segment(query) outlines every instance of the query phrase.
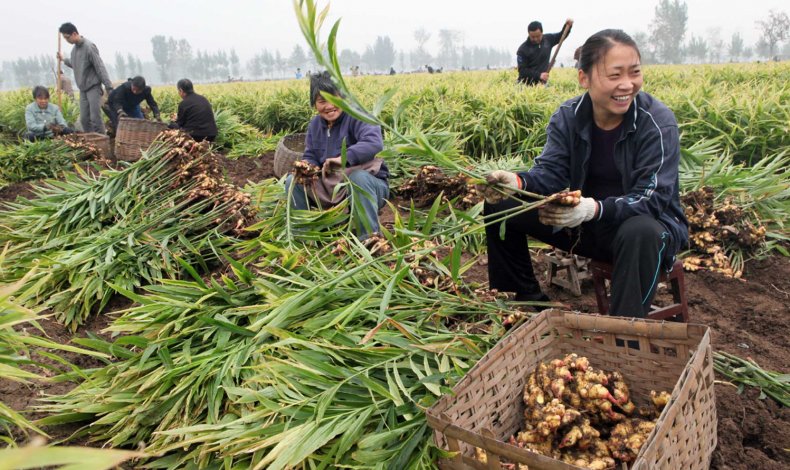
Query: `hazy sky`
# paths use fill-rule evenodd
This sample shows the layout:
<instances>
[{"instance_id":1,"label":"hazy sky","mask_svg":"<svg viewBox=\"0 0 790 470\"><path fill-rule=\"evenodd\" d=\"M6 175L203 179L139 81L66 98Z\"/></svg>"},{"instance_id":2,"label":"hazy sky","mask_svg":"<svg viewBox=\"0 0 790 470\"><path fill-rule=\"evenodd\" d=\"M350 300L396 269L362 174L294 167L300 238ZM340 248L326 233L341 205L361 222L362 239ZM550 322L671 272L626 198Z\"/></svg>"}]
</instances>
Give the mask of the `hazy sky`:
<instances>
[{"instance_id":1,"label":"hazy sky","mask_svg":"<svg viewBox=\"0 0 790 470\"><path fill-rule=\"evenodd\" d=\"M187 39L195 50L236 49L243 64L260 49L278 50L287 57L297 43L305 45L295 17L292 0L140 0L66 1L40 0L29 3L16 0L3 0L4 33L0 37L0 61L33 55L54 53L57 49L57 29L62 22L72 21L81 33L96 43L106 62L113 63L116 51L134 54L144 61L153 61L150 37L159 34ZM415 46L413 31L421 26L433 35L427 45L428 52L437 53L439 29L462 30L465 45L490 46L513 51L515 64L515 50L526 38L526 24L535 19L542 21L546 32L559 31L565 19L571 16L575 21L574 29L560 56L568 55L592 33L605 28L620 28L630 33L647 30L658 0L644 1L585 0L571 1L490 0L486 1L455 0L336 0L331 2L328 30L334 20L342 18L339 35L339 46L361 52L380 35L389 35L398 50L412 50ZM718 0L686 0L688 11L687 39L690 33L706 37L717 27L721 38L727 44L733 32L739 31L751 47L758 37L755 21L766 18L770 9L781 9L786 2L777 0L724 1ZM65 52L71 47L64 42Z\"/></svg>"}]
</instances>

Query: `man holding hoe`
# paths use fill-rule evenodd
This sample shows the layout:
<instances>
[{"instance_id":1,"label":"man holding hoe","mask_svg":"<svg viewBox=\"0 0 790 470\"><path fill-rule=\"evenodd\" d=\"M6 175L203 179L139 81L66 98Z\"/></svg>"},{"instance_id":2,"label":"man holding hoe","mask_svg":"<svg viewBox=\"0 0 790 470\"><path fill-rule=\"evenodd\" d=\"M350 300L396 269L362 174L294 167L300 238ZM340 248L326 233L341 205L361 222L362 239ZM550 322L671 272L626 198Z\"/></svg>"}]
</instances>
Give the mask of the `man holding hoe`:
<instances>
[{"instance_id":1,"label":"man holding hoe","mask_svg":"<svg viewBox=\"0 0 790 470\"><path fill-rule=\"evenodd\" d=\"M561 43L569 33L573 24L573 19L567 19L561 32L544 34L542 24L535 20L528 25L528 38L517 50L518 82L530 85L535 85L541 83L546 84L549 77L550 69L553 64L553 58L550 65L550 57L551 49Z\"/></svg>"}]
</instances>

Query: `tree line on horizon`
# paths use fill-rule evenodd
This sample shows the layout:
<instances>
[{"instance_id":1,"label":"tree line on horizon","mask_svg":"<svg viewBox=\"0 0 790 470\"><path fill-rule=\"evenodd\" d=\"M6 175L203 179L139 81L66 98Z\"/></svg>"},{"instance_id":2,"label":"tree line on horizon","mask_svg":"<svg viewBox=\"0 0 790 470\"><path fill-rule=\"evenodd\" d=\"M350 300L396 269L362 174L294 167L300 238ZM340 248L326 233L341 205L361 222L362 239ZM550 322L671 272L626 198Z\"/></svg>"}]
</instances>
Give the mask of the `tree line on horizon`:
<instances>
[{"instance_id":1,"label":"tree line on horizon","mask_svg":"<svg viewBox=\"0 0 790 470\"><path fill-rule=\"evenodd\" d=\"M732 32L728 40L719 28L687 34L688 13L686 2L679 0L659 0L648 32L639 31L632 34L641 51L643 62L649 64L709 63L749 61L753 59L774 60L790 60L790 18L786 12L771 10L766 18L755 23L761 35L755 44L748 46L740 32ZM113 81L141 74L151 83L170 83L184 77L200 82L294 78L297 68L302 74L319 69L314 59L299 43L287 54L264 48L243 63L234 49L210 51L193 49L187 39L157 35L151 38L153 61L144 62L131 53L115 53L114 61L103 58ZM365 74L387 73L392 69L399 73L426 70L429 65L434 69L455 70L511 67L515 64L515 53L504 49L465 45L462 31L441 28L436 36L438 48L433 54L425 47L433 35L423 27L412 32L417 47L408 51L397 49L389 36L380 36L363 50L341 49L338 59L345 70L351 71L352 67ZM55 56L37 55L3 62L0 68L0 89L55 84ZM64 67L64 73L71 77L70 69Z\"/></svg>"}]
</instances>

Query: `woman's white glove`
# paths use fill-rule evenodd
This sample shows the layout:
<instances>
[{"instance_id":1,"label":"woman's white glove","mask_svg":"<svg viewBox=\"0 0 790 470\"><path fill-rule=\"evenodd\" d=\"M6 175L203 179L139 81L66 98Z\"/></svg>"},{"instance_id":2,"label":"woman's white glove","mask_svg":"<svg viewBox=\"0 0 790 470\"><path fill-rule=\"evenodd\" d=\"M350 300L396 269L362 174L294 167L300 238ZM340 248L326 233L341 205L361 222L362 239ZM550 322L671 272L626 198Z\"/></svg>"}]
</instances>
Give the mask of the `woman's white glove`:
<instances>
[{"instance_id":1,"label":"woman's white glove","mask_svg":"<svg viewBox=\"0 0 790 470\"><path fill-rule=\"evenodd\" d=\"M514 193L507 189L509 187L519 189L518 177L516 173L503 170L495 170L485 177L487 184L477 188L483 195L486 201L490 204L495 204L500 202Z\"/></svg>"},{"instance_id":2,"label":"woman's white glove","mask_svg":"<svg viewBox=\"0 0 790 470\"><path fill-rule=\"evenodd\" d=\"M547 204L539 208L539 221L545 225L557 227L574 227L578 226L582 223L592 220L596 215L598 211L598 203L592 198L582 197L578 205L574 206L565 206L554 204Z\"/></svg>"}]
</instances>

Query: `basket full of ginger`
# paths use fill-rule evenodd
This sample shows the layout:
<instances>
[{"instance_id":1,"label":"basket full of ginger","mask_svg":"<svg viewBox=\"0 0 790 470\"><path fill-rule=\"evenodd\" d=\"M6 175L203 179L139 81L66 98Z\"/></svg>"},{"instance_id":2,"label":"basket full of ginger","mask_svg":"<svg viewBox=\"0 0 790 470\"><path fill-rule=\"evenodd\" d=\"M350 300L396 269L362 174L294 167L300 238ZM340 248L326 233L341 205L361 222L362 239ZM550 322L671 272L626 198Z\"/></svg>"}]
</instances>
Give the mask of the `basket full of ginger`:
<instances>
[{"instance_id":1,"label":"basket full of ginger","mask_svg":"<svg viewBox=\"0 0 790 470\"><path fill-rule=\"evenodd\" d=\"M449 393L440 398L427 412L428 423L435 431L436 445L449 452L439 463L442 469L509 469L516 470L557 469L707 469L716 443L716 414L713 390L713 371L708 327L700 325L629 319L547 310L537 315L503 339L480 360Z\"/></svg>"}]
</instances>

